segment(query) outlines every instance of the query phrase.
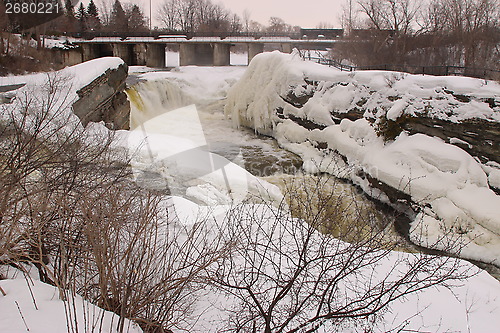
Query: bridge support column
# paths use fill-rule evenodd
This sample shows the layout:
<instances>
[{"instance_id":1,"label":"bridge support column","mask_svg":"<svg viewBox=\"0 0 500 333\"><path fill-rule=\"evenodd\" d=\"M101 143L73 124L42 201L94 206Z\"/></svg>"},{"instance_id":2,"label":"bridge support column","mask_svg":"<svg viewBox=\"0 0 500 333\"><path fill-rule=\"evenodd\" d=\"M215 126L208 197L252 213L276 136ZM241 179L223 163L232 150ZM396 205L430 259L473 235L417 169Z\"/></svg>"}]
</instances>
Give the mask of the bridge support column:
<instances>
[{"instance_id":1,"label":"bridge support column","mask_svg":"<svg viewBox=\"0 0 500 333\"><path fill-rule=\"evenodd\" d=\"M60 50L52 49L52 54L54 54L56 59L58 63L60 63L64 66L72 66L77 64L82 63L82 52L80 52L80 50L73 49L65 50Z\"/></svg>"},{"instance_id":2,"label":"bridge support column","mask_svg":"<svg viewBox=\"0 0 500 333\"><path fill-rule=\"evenodd\" d=\"M193 44L180 44L179 62L180 66L196 65L196 52L195 45Z\"/></svg>"},{"instance_id":3,"label":"bridge support column","mask_svg":"<svg viewBox=\"0 0 500 333\"><path fill-rule=\"evenodd\" d=\"M133 45L127 44L122 43L122 44L115 43L114 45L113 43L113 56L121 58L127 65L132 65L132 63Z\"/></svg>"},{"instance_id":4,"label":"bridge support column","mask_svg":"<svg viewBox=\"0 0 500 333\"><path fill-rule=\"evenodd\" d=\"M147 45L146 56L146 66L151 67L156 67L161 68L165 67L166 63L165 62L165 45L161 44L153 44L151 43Z\"/></svg>"},{"instance_id":5,"label":"bridge support column","mask_svg":"<svg viewBox=\"0 0 500 333\"><path fill-rule=\"evenodd\" d=\"M211 44L184 43L180 45L180 66L197 65L206 65L210 66L213 65L214 59L214 54Z\"/></svg>"},{"instance_id":6,"label":"bridge support column","mask_svg":"<svg viewBox=\"0 0 500 333\"><path fill-rule=\"evenodd\" d=\"M292 53L293 47L291 43L282 43L281 46L281 52L286 53Z\"/></svg>"},{"instance_id":7,"label":"bridge support column","mask_svg":"<svg viewBox=\"0 0 500 333\"><path fill-rule=\"evenodd\" d=\"M147 47L148 47L146 43L139 43L133 45L133 59L132 61L134 65L144 66L146 65L147 53Z\"/></svg>"},{"instance_id":8,"label":"bridge support column","mask_svg":"<svg viewBox=\"0 0 500 333\"><path fill-rule=\"evenodd\" d=\"M258 54L263 52L264 50L264 44L262 43L249 43L248 46L248 64L250 64L250 62L253 58L255 56Z\"/></svg>"},{"instance_id":9,"label":"bridge support column","mask_svg":"<svg viewBox=\"0 0 500 333\"><path fill-rule=\"evenodd\" d=\"M91 60L99 57L100 56L99 51L99 45L97 44L81 44L82 54L82 60L83 62Z\"/></svg>"},{"instance_id":10,"label":"bridge support column","mask_svg":"<svg viewBox=\"0 0 500 333\"><path fill-rule=\"evenodd\" d=\"M227 44L217 43L214 46L213 65L216 66L229 66L230 64L230 50L231 44Z\"/></svg>"}]
</instances>

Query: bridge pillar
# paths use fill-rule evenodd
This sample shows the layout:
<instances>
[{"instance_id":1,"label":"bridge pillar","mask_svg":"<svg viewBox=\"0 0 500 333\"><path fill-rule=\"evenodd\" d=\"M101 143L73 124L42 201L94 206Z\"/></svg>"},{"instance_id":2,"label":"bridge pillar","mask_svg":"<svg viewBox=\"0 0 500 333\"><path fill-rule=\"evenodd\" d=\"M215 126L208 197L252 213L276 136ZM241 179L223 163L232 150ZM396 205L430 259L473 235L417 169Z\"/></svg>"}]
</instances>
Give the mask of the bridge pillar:
<instances>
[{"instance_id":1,"label":"bridge pillar","mask_svg":"<svg viewBox=\"0 0 500 333\"><path fill-rule=\"evenodd\" d=\"M292 53L293 47L291 43L282 43L281 46L281 52L286 53Z\"/></svg>"},{"instance_id":2,"label":"bridge pillar","mask_svg":"<svg viewBox=\"0 0 500 333\"><path fill-rule=\"evenodd\" d=\"M121 58L127 65L132 65L133 45L129 44L121 43L116 43L114 44L113 45L113 56Z\"/></svg>"},{"instance_id":3,"label":"bridge pillar","mask_svg":"<svg viewBox=\"0 0 500 333\"><path fill-rule=\"evenodd\" d=\"M221 43L215 43L214 46L213 65L216 66L229 66L230 64L230 50L231 44Z\"/></svg>"},{"instance_id":4,"label":"bridge pillar","mask_svg":"<svg viewBox=\"0 0 500 333\"><path fill-rule=\"evenodd\" d=\"M82 60L83 62L91 60L100 57L99 50L99 45L97 44L81 44L82 54Z\"/></svg>"},{"instance_id":5,"label":"bridge pillar","mask_svg":"<svg viewBox=\"0 0 500 333\"><path fill-rule=\"evenodd\" d=\"M133 45L133 58L132 62L134 65L145 66L147 61L147 47L148 47L146 43L139 43Z\"/></svg>"},{"instance_id":6,"label":"bridge pillar","mask_svg":"<svg viewBox=\"0 0 500 333\"><path fill-rule=\"evenodd\" d=\"M258 54L263 52L264 50L264 44L262 43L249 43L248 46L248 64L250 64L250 62L253 58L255 56Z\"/></svg>"},{"instance_id":7,"label":"bridge pillar","mask_svg":"<svg viewBox=\"0 0 500 333\"><path fill-rule=\"evenodd\" d=\"M197 65L206 65L211 66L214 62L214 54L212 46L210 44L186 43L182 43L180 46L180 66Z\"/></svg>"},{"instance_id":8,"label":"bridge pillar","mask_svg":"<svg viewBox=\"0 0 500 333\"><path fill-rule=\"evenodd\" d=\"M195 65L196 63L196 52L195 45L193 44L188 44L184 43L180 45L179 62L180 66Z\"/></svg>"},{"instance_id":9,"label":"bridge pillar","mask_svg":"<svg viewBox=\"0 0 500 333\"><path fill-rule=\"evenodd\" d=\"M146 66L151 67L163 68L166 65L165 60L165 45L161 44L156 44L150 43L147 45L146 52Z\"/></svg>"}]
</instances>

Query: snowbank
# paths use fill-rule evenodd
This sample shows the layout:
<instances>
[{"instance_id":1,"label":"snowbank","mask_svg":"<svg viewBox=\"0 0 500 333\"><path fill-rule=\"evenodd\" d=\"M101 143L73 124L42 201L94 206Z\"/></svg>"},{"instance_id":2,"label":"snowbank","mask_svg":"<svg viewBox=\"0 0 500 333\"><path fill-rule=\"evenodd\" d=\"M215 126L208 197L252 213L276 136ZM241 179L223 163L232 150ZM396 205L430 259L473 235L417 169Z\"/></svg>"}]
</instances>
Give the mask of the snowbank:
<instances>
[{"instance_id":1,"label":"snowbank","mask_svg":"<svg viewBox=\"0 0 500 333\"><path fill-rule=\"evenodd\" d=\"M395 120L405 114L415 116L424 115L456 122L471 118L500 121L500 86L497 82L464 77L444 77L413 75L404 73L380 71L345 72L301 60L297 52L290 55L276 52L258 54L248 68L241 81L237 83L228 98L227 113L233 113L236 124L244 120L251 122L256 130L269 128L273 123L273 117L260 109L271 110L282 105L285 114L290 113L327 125L332 123L331 111L336 114L347 113L355 107L363 106L367 110L364 117L376 119L386 114L388 119ZM296 97L308 97L305 103L297 108L289 104L283 106L282 99L287 97L291 90Z\"/></svg>"},{"instance_id":2,"label":"snowbank","mask_svg":"<svg viewBox=\"0 0 500 333\"><path fill-rule=\"evenodd\" d=\"M407 197L416 215L411 231L411 240L420 245L450 251L450 244L461 244L452 250L463 257L500 265L500 196L490 189L498 174L496 164L483 165L461 148L423 134L408 135L404 131L392 141L384 141L377 131L380 118L396 121L404 115L418 117L427 116L454 122L472 118L492 122L500 122L500 85L496 82L460 77L433 77L375 71L348 73L303 61L295 54L289 55L273 52L256 56L241 79L229 92L225 111L237 126L249 126L261 133L274 136L283 147L301 155L307 170L312 172L323 171L351 180L377 199L399 206L402 197ZM385 194L384 185L402 193L398 199ZM355 121L347 119L361 109L366 111Z\"/></svg>"},{"instance_id":3,"label":"snowbank","mask_svg":"<svg viewBox=\"0 0 500 333\"><path fill-rule=\"evenodd\" d=\"M23 332L44 333L48 332L61 333L70 331L79 332L117 332L119 328L119 317L115 314L104 310L82 299L79 295L71 296L69 292L65 295L71 299L67 301L62 301L59 296L59 290L55 287L48 285L36 280L27 281L22 278L14 279L0 280L0 287L5 291L6 296L0 295L0 308L2 309L0 319L0 332ZM125 332L143 332L138 326L125 319Z\"/></svg>"},{"instance_id":4,"label":"snowbank","mask_svg":"<svg viewBox=\"0 0 500 333\"><path fill-rule=\"evenodd\" d=\"M404 327L404 330L443 332L455 331L486 332L495 331L500 323L500 283L484 271L480 271L467 261L460 261L459 265L463 271L471 270L478 273L464 281L451 282L450 288L440 285L426 289L421 294L413 294L396 301L392 304L389 311L383 315L383 319L375 324L369 323L370 330L374 332L385 332L393 330L397 327ZM276 277L276 272L272 269L283 269L282 275L290 267L286 263L294 263L297 235L290 234L293 229L276 223L277 214L273 207L261 205L245 205L240 208L242 213L237 215L240 223L249 233L254 241L259 244L266 244L271 241L266 237L271 237L275 247L283 246L288 256L280 261L271 262L264 261L263 265L270 277ZM224 310L237 308L238 300L213 289L197 301L196 308L200 316L190 332L218 332L227 324L231 313ZM420 256L427 257L427 255L396 252L390 252L378 262L367 266L365 274L358 274L350 285L350 277L346 277L338 286L343 289L338 296L347 297L350 288L357 284L367 285L388 277L396 278L406 272L404 266ZM206 220L218 225L211 230L231 230L230 226L225 226L225 209L207 211L206 206L201 206L182 198L174 197L170 199L180 211L179 219L191 221L197 216L214 215ZM270 290L269 300L275 287L266 276L261 280L255 275L251 288L256 284L263 283L258 296L265 298L266 290ZM344 326L340 328L327 322L318 332L348 332L359 331L359 327ZM245 267L245 260L259 260L254 257L243 258L240 251L235 251L233 258L235 267ZM334 239L331 244L333 253L350 245ZM436 272L422 272L421 279ZM273 251L268 251L271 253L267 259L276 258ZM307 228L302 222L296 221L299 227ZM278 305L287 303L286 296ZM254 216L263 216L256 223ZM309 247L311 257L315 250ZM247 218L249 225L244 224ZM319 236L314 233L313 238ZM313 276L313 272L307 271Z\"/></svg>"},{"instance_id":5,"label":"snowbank","mask_svg":"<svg viewBox=\"0 0 500 333\"><path fill-rule=\"evenodd\" d=\"M91 60L77 65L71 66L55 72L40 73L27 75L0 77L0 85L9 85L13 84L26 83L26 88L43 87L47 82L49 77L62 77L67 79L70 83L66 85L69 92L76 96L76 91L87 85L100 76L108 69L115 69L124 64L123 60L121 58L113 57L104 57Z\"/></svg>"}]
</instances>

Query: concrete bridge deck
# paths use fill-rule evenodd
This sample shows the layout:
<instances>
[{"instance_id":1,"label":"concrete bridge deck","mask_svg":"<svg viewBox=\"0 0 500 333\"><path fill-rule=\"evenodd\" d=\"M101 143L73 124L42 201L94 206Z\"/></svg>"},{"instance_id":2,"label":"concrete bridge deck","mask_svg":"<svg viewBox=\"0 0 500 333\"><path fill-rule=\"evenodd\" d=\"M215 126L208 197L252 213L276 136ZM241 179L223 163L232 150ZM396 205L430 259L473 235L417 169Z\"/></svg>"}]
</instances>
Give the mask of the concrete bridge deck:
<instances>
[{"instance_id":1,"label":"concrete bridge deck","mask_svg":"<svg viewBox=\"0 0 500 333\"><path fill-rule=\"evenodd\" d=\"M116 37L96 37L90 40L73 38L70 41L77 44L88 44L111 43L150 43L163 44L198 43L262 43L266 44L279 43L290 43L299 45L332 44L342 42L338 39L295 39L284 37L263 37L259 38L247 37L228 37L224 38L218 37L195 37L189 38L172 35L170 36L156 38L150 37L128 37L124 38Z\"/></svg>"},{"instance_id":2,"label":"concrete bridge deck","mask_svg":"<svg viewBox=\"0 0 500 333\"><path fill-rule=\"evenodd\" d=\"M170 45L180 45L180 66L201 65L226 66L230 64L230 49L232 45L243 44L247 46L249 63L255 55L263 52L265 44L278 44L279 51L290 53L294 47L304 48L331 47L341 41L337 39L294 39L287 37L263 37L259 38L247 37L194 37L190 38L174 35L171 36L147 37L96 37L90 40L82 39L70 39L71 42L80 46L82 62L104 56L114 56L121 57L128 65L144 65L152 67L165 67L165 46Z\"/></svg>"}]
</instances>

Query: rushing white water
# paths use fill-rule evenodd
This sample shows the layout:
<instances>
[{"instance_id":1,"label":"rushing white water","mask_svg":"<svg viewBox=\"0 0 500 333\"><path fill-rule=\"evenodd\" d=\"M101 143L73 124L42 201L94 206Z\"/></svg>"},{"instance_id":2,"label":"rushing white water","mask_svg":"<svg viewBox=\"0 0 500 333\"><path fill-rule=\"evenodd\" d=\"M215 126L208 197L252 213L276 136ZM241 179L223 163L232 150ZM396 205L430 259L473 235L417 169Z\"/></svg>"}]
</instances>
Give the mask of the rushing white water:
<instances>
[{"instance_id":1,"label":"rushing white water","mask_svg":"<svg viewBox=\"0 0 500 333\"><path fill-rule=\"evenodd\" d=\"M136 162L136 168L142 172L142 179L153 174L153 182L149 186L155 187L155 175L160 174L158 180L167 182L171 193L204 204L213 204L228 203L227 194L221 194L225 185L231 187L229 196L233 199L243 200L248 193L279 200L280 196L274 184L286 195L290 189L289 185L294 182L300 186L309 186L311 191L317 190L309 176L301 176L294 173L300 169L302 162L297 156L279 147L274 139L256 135L253 131L243 128L235 129L231 120L225 118L223 112L225 91L212 94L193 94L185 80L163 78L161 79L140 81L127 91L131 104L131 128L136 131L159 134L164 136L146 139L151 151L165 151L150 158L144 156ZM388 219L383 213L377 212L377 208L351 185L334 181L336 187L330 189L338 198L344 217L356 221L356 211L375 212L377 225L387 225ZM228 179L226 173L218 176L205 177L212 171L216 174L224 164L238 165L254 175L263 178L249 177L243 169L233 169ZM200 176L207 183L199 183ZM217 192L207 184L215 185ZM214 153L207 155L207 151ZM270 194L265 192L271 189Z\"/></svg>"},{"instance_id":2,"label":"rushing white water","mask_svg":"<svg viewBox=\"0 0 500 333\"><path fill-rule=\"evenodd\" d=\"M131 129L128 146L134 157L134 168L137 179L142 185L158 189L167 188L171 194L178 195L203 204L212 205L240 202L247 199L249 195L273 201L281 201L281 194L277 187L259 179L246 172L245 167L257 172L270 173L277 170L274 162L287 161L294 158L293 162L298 163L298 157L278 148L272 139L261 140L252 132L233 129L230 122L223 115L223 100L218 96L211 98L202 98L190 92L177 81L161 79L140 81L127 91L131 105ZM262 155L265 158L258 162Z\"/></svg>"},{"instance_id":3,"label":"rushing white water","mask_svg":"<svg viewBox=\"0 0 500 333\"><path fill-rule=\"evenodd\" d=\"M145 122L166 112L170 111L192 104L193 102L190 96L186 96L178 86L170 81L166 80L160 80L156 81L143 81L127 90L127 94L131 103L130 126L132 130Z\"/></svg>"},{"instance_id":4,"label":"rushing white water","mask_svg":"<svg viewBox=\"0 0 500 333\"><path fill-rule=\"evenodd\" d=\"M267 176L281 172L292 172L301 167L301 160L295 155L279 147L274 139L259 136L249 129L236 129L232 127L232 122L225 117L223 113L225 91L209 96L190 93L186 87L179 87L187 83L174 80L162 79L141 81L128 89L127 93L131 102L131 129L137 129L146 122L155 119L155 132L189 138L203 135L203 145L207 145L209 151L223 156L246 169L253 174L259 176ZM172 111L190 105L195 105L197 110L196 119L183 117L181 114L160 120L160 116ZM236 158L241 153L242 159Z\"/></svg>"}]
</instances>

